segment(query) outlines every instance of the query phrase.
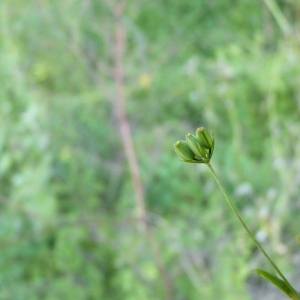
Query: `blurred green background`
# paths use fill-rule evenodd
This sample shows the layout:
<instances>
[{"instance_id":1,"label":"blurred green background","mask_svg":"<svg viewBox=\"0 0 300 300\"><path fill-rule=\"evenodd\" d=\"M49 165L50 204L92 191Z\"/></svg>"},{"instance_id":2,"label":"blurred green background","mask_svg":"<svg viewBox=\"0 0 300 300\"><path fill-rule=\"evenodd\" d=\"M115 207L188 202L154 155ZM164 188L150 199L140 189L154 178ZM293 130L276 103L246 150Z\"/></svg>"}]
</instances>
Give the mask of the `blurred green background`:
<instances>
[{"instance_id":1,"label":"blurred green background","mask_svg":"<svg viewBox=\"0 0 300 300\"><path fill-rule=\"evenodd\" d=\"M299 235L300 131L300 2L296 0L268 0L218 1L208 0L128 1L120 20L125 42L122 62L125 80L123 84L128 118L142 183L147 214L148 233L137 223L135 189L121 135L117 114L118 102L114 75L115 26L114 9L118 2L111 0L36 0L2 0L0 4L0 292L0 299L39 299L180 300L208 299L237 300L262 299L255 293L270 289L250 272L255 268L264 268L273 272L240 226L227 205L206 166L181 163L173 150L173 144L201 125L215 132L216 146L212 164L250 228L289 278L299 280L299 247L295 239Z\"/></svg>"}]
</instances>

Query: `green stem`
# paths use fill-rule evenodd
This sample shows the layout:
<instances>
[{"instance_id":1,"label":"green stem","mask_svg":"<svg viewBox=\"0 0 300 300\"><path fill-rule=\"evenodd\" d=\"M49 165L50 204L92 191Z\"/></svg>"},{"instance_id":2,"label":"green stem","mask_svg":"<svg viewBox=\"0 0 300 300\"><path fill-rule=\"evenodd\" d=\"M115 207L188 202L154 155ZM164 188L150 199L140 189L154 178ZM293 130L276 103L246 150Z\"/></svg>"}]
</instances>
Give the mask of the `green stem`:
<instances>
[{"instance_id":1,"label":"green stem","mask_svg":"<svg viewBox=\"0 0 300 300\"><path fill-rule=\"evenodd\" d=\"M298 299L300 300L300 296L299 295L279 269L260 244L256 239L247 226L244 222L234 205L230 199L227 195L221 183L212 166L211 166L209 162L207 165L212 173L214 178L219 186L221 190L229 205L238 219L252 239L256 245L265 257L274 268L282 279L287 285L293 293L296 298L294 299Z\"/></svg>"}]
</instances>

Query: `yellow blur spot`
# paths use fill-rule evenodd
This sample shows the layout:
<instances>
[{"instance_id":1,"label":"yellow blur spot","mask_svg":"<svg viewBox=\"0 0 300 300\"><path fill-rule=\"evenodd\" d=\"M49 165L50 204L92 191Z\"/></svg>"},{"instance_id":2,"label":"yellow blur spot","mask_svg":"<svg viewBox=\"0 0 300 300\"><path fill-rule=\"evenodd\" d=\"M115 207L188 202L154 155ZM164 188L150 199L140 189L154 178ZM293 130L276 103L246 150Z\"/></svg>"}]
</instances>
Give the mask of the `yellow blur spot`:
<instances>
[{"instance_id":1,"label":"yellow blur spot","mask_svg":"<svg viewBox=\"0 0 300 300\"><path fill-rule=\"evenodd\" d=\"M46 81L49 77L50 73L50 68L48 64L44 62L40 62L33 65L33 75L38 82L42 82Z\"/></svg>"},{"instance_id":2,"label":"yellow blur spot","mask_svg":"<svg viewBox=\"0 0 300 300\"><path fill-rule=\"evenodd\" d=\"M63 147L60 151L59 156L61 160L61 161L65 162L65 163L70 161L72 157L72 155L71 151L69 147Z\"/></svg>"},{"instance_id":3,"label":"yellow blur spot","mask_svg":"<svg viewBox=\"0 0 300 300\"><path fill-rule=\"evenodd\" d=\"M151 78L149 74L143 73L145 74L142 74L139 78L139 83L140 87L145 88L149 88L149 87L151 84Z\"/></svg>"},{"instance_id":4,"label":"yellow blur spot","mask_svg":"<svg viewBox=\"0 0 300 300\"><path fill-rule=\"evenodd\" d=\"M158 277L159 276L156 266L155 266L151 263L146 263L142 266L143 274L148 280L156 280Z\"/></svg>"}]
</instances>

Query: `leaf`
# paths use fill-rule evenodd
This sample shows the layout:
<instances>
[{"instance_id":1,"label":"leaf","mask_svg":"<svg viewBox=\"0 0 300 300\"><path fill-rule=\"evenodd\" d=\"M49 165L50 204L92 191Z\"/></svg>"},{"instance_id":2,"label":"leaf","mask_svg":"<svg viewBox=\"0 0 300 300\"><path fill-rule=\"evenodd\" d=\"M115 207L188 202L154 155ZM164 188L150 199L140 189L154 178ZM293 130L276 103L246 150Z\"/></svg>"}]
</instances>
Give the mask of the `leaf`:
<instances>
[{"instance_id":1,"label":"leaf","mask_svg":"<svg viewBox=\"0 0 300 300\"><path fill-rule=\"evenodd\" d=\"M294 296L294 294L290 287L282 280L274 275L273 275L266 271L259 269L257 269L253 271L265 279L266 279L274 285L284 293L290 297L291 299L295 299Z\"/></svg>"}]
</instances>

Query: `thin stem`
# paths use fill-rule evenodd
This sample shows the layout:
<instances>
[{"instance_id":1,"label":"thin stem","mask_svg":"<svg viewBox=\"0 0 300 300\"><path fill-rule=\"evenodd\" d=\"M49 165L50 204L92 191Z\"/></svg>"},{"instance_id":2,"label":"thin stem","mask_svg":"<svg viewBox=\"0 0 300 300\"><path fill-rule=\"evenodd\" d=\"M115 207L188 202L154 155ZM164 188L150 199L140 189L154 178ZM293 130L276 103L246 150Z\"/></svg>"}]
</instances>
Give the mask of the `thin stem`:
<instances>
[{"instance_id":1,"label":"thin stem","mask_svg":"<svg viewBox=\"0 0 300 300\"><path fill-rule=\"evenodd\" d=\"M272 14L274 18L277 22L282 32L286 35L290 33L290 27L288 22L284 15L277 4L274 0L264 0L265 3L268 8Z\"/></svg>"},{"instance_id":2,"label":"thin stem","mask_svg":"<svg viewBox=\"0 0 300 300\"><path fill-rule=\"evenodd\" d=\"M296 298L294 299L300 299L299 295L279 269L260 244L251 232L247 226L244 222L234 205L230 199L227 195L221 183L212 166L211 166L209 162L207 165L212 173L214 178L219 186L219 187L227 201L229 205L243 226L254 242L259 249L263 254L265 257L274 268L293 293Z\"/></svg>"},{"instance_id":3,"label":"thin stem","mask_svg":"<svg viewBox=\"0 0 300 300\"><path fill-rule=\"evenodd\" d=\"M123 63L123 53L125 45L125 31L122 24L122 19L125 7L126 0L116 1L116 5L112 4L111 8L113 11L115 27L114 34L114 53L113 57L115 70L114 75L114 80L116 88L116 113L124 149L125 154L128 162L136 201L137 216L139 221L140 228L144 229L158 269L161 273L163 286L165 291L165 300L171 300L173 291L171 276L165 266L161 253L160 246L156 239L152 229L147 220L147 214L145 200L144 190L139 167L136 151L134 147L130 125L126 110L126 105ZM112 2L106 1L109 5Z\"/></svg>"}]
</instances>

